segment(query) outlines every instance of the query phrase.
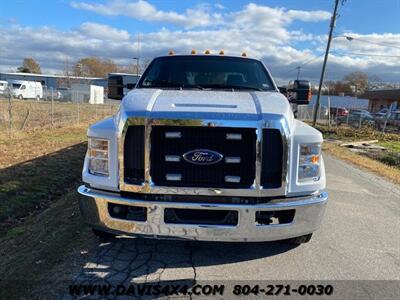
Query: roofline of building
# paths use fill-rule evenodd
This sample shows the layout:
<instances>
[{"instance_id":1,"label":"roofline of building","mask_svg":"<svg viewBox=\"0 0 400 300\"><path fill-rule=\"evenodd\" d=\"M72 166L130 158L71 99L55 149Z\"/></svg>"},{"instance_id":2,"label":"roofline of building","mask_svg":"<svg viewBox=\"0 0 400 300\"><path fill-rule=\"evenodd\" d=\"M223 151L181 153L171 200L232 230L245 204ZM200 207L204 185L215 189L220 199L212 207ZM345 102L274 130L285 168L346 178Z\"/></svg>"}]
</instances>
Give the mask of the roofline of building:
<instances>
[{"instance_id":1,"label":"roofline of building","mask_svg":"<svg viewBox=\"0 0 400 300\"><path fill-rule=\"evenodd\" d=\"M109 75L107 76L114 75L124 75L135 76L139 76L140 78L141 74L124 73L122 72L112 72L107 74Z\"/></svg>"},{"instance_id":2,"label":"roofline of building","mask_svg":"<svg viewBox=\"0 0 400 300\"><path fill-rule=\"evenodd\" d=\"M40 74L32 73L12 72L0 72L1 75L23 76L43 77L62 78L80 79L93 80L106 80L106 78L96 77L92 77L72 76L60 75Z\"/></svg>"},{"instance_id":3,"label":"roofline of building","mask_svg":"<svg viewBox=\"0 0 400 300\"><path fill-rule=\"evenodd\" d=\"M374 92L380 92L395 91L400 91L400 88L392 88L390 89L376 89L366 90L365 93Z\"/></svg>"}]
</instances>

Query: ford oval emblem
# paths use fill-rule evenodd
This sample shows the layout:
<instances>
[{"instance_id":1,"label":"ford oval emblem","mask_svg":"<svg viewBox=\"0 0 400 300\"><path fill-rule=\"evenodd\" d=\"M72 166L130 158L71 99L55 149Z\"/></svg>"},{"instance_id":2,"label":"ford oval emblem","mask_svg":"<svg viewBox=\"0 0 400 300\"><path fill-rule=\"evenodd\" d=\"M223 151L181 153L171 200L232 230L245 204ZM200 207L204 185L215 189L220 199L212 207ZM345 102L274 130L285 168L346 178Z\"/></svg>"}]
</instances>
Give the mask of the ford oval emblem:
<instances>
[{"instance_id":1,"label":"ford oval emblem","mask_svg":"<svg viewBox=\"0 0 400 300\"><path fill-rule=\"evenodd\" d=\"M196 149L187 152L183 154L183 158L188 162L193 164L202 165L210 165L215 164L221 161L223 157L223 155L215 151L210 150L206 149Z\"/></svg>"}]
</instances>

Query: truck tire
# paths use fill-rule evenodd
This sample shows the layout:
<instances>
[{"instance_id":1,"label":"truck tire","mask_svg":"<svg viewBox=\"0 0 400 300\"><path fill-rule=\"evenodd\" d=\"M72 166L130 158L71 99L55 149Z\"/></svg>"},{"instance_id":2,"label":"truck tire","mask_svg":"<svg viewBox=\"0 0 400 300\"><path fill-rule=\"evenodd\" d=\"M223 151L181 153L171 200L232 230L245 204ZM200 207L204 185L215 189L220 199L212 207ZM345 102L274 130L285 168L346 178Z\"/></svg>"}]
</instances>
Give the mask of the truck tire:
<instances>
[{"instance_id":1,"label":"truck tire","mask_svg":"<svg viewBox=\"0 0 400 300\"><path fill-rule=\"evenodd\" d=\"M37 95L36 98L37 101L40 101L40 95Z\"/></svg>"},{"instance_id":2,"label":"truck tire","mask_svg":"<svg viewBox=\"0 0 400 300\"><path fill-rule=\"evenodd\" d=\"M93 234L100 238L100 239L109 240L115 238L116 235L103 231L96 229L92 228L92 230Z\"/></svg>"},{"instance_id":3,"label":"truck tire","mask_svg":"<svg viewBox=\"0 0 400 300\"><path fill-rule=\"evenodd\" d=\"M286 240L287 243L299 245L304 243L308 243L311 239L312 237L312 233L309 234L293 238Z\"/></svg>"},{"instance_id":4,"label":"truck tire","mask_svg":"<svg viewBox=\"0 0 400 300\"><path fill-rule=\"evenodd\" d=\"M21 95L20 94L17 98L20 100L23 100L23 96Z\"/></svg>"}]
</instances>

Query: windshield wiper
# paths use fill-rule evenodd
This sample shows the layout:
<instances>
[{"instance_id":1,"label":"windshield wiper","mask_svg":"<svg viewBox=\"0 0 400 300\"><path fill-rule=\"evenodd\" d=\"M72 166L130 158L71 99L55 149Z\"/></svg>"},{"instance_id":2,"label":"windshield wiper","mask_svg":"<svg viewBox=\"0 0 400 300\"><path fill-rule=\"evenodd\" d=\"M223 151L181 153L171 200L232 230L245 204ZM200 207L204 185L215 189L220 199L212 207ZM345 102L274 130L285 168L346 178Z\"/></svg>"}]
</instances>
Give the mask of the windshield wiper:
<instances>
[{"instance_id":1,"label":"windshield wiper","mask_svg":"<svg viewBox=\"0 0 400 300\"><path fill-rule=\"evenodd\" d=\"M157 87L168 88L193 89L199 89L203 90L204 88L203 86L199 85L194 85L181 83L173 82L166 80L146 80L143 82L148 83L152 84L150 85L144 85L144 87Z\"/></svg>"},{"instance_id":2,"label":"windshield wiper","mask_svg":"<svg viewBox=\"0 0 400 300\"><path fill-rule=\"evenodd\" d=\"M142 84L142 87L153 88L159 87L166 88L182 88L183 86L183 85L179 83L173 82L166 80L146 80L142 83L145 83L144 85ZM147 85L148 84L150 85Z\"/></svg>"},{"instance_id":3,"label":"windshield wiper","mask_svg":"<svg viewBox=\"0 0 400 300\"><path fill-rule=\"evenodd\" d=\"M206 85L202 87L206 88L219 89L238 90L251 90L260 91L264 91L266 90L258 87L248 86L235 85L217 84L212 84L210 85Z\"/></svg>"}]
</instances>

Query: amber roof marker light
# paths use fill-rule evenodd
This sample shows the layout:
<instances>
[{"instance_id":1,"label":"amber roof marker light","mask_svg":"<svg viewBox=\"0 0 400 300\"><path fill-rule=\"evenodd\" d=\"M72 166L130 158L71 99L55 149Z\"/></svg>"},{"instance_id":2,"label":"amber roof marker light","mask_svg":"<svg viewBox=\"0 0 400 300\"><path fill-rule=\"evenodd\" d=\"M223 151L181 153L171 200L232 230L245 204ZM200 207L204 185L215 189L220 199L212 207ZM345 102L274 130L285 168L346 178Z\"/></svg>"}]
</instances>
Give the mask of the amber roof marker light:
<instances>
[{"instance_id":1,"label":"amber roof marker light","mask_svg":"<svg viewBox=\"0 0 400 300\"><path fill-rule=\"evenodd\" d=\"M247 56L246 52L242 52L241 56L243 57L247 57Z\"/></svg>"},{"instance_id":2,"label":"amber roof marker light","mask_svg":"<svg viewBox=\"0 0 400 300\"><path fill-rule=\"evenodd\" d=\"M169 50L168 53L168 55L174 55L175 54L173 50Z\"/></svg>"},{"instance_id":3,"label":"amber roof marker light","mask_svg":"<svg viewBox=\"0 0 400 300\"><path fill-rule=\"evenodd\" d=\"M196 54L196 50L194 49L191 50L191 55L195 55Z\"/></svg>"},{"instance_id":4,"label":"amber roof marker light","mask_svg":"<svg viewBox=\"0 0 400 300\"><path fill-rule=\"evenodd\" d=\"M205 52L206 56L207 55L211 54L211 51L207 49Z\"/></svg>"},{"instance_id":5,"label":"amber roof marker light","mask_svg":"<svg viewBox=\"0 0 400 300\"><path fill-rule=\"evenodd\" d=\"M224 53L225 55L224 50L220 50L219 55L224 55Z\"/></svg>"}]
</instances>

